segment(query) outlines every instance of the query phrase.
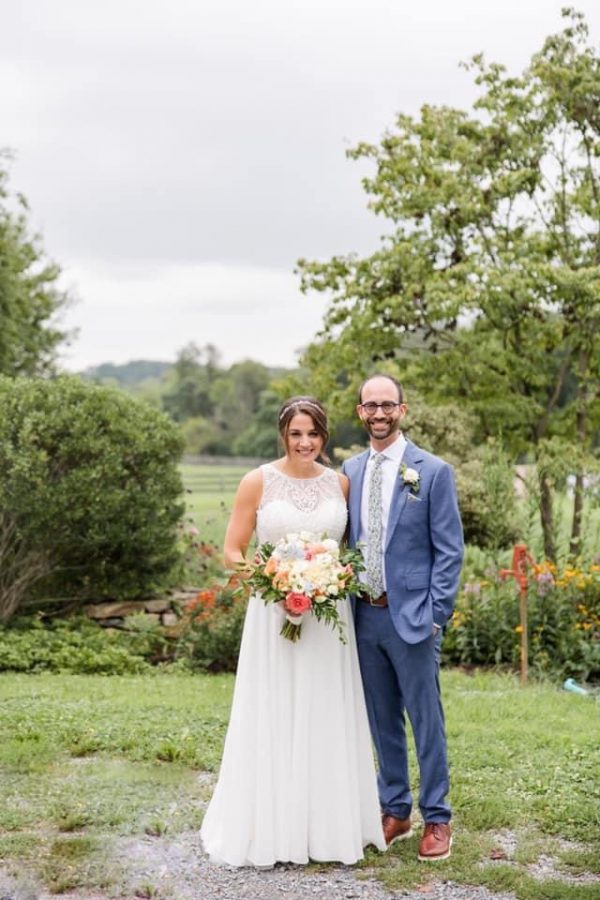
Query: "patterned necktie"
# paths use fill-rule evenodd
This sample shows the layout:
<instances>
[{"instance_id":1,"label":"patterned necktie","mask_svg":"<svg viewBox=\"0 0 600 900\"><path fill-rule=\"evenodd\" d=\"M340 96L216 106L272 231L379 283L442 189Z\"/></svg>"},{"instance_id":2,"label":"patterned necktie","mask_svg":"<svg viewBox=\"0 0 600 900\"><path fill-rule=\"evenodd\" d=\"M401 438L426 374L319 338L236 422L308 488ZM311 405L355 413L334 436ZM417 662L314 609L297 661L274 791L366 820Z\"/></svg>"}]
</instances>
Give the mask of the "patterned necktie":
<instances>
[{"instance_id":1,"label":"patterned necktie","mask_svg":"<svg viewBox=\"0 0 600 900\"><path fill-rule=\"evenodd\" d=\"M379 597L383 592L382 557L382 537L383 533L382 512L382 464L385 457L382 453L375 453L372 457L372 465L369 484L368 509L367 555L366 570L366 579L371 597Z\"/></svg>"}]
</instances>

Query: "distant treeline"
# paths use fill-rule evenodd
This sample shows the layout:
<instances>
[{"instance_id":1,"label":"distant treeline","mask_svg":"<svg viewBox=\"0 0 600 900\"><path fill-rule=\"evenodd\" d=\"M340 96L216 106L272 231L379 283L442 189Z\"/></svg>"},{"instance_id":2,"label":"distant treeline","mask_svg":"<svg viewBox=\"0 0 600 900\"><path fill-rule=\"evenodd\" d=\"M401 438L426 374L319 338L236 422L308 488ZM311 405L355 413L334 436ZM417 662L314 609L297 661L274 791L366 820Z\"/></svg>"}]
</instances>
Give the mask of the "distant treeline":
<instances>
[{"instance_id":1,"label":"distant treeline","mask_svg":"<svg viewBox=\"0 0 600 900\"><path fill-rule=\"evenodd\" d=\"M133 360L124 364L105 363L82 372L81 376L96 383L116 386L166 412L182 429L187 453L229 456L272 457L277 454L276 418L282 392L280 383L291 370L270 367L249 359L227 367L222 364L218 350L211 344L200 347L191 343L181 350L174 363L152 360Z\"/></svg>"}]
</instances>

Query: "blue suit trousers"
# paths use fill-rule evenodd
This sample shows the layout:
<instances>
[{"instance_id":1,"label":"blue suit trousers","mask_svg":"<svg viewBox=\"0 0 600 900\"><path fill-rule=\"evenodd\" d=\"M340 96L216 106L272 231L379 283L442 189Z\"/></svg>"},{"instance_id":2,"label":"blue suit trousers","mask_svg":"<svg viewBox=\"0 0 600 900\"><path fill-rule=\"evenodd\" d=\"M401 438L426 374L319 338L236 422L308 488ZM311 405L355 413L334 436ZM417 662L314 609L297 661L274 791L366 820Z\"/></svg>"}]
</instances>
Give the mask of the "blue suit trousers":
<instances>
[{"instance_id":1,"label":"blue suit trousers","mask_svg":"<svg viewBox=\"0 0 600 900\"><path fill-rule=\"evenodd\" d=\"M356 600L355 617L358 652L370 726L379 762L378 786L382 812L404 820L410 815L413 803L409 780L405 714L407 714L413 731L420 774L419 807L425 823L448 822L452 812L446 798L449 787L449 781L444 719L439 682L439 654L442 633L415 644L406 643L395 630L388 608L374 607Z\"/></svg>"}]
</instances>

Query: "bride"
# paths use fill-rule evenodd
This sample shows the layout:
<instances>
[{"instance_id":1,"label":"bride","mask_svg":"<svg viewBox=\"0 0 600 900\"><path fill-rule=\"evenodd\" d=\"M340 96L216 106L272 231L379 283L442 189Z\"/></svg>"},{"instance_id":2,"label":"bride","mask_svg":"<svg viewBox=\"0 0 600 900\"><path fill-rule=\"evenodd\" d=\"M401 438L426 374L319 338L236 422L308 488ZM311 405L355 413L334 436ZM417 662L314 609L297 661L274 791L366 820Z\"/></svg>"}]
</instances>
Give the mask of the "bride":
<instances>
[{"instance_id":1,"label":"bride","mask_svg":"<svg viewBox=\"0 0 600 900\"><path fill-rule=\"evenodd\" d=\"M370 737L351 616L346 598L339 603L340 616L346 623L347 644L340 642L337 631L309 615L304 618L300 640L294 643L280 635L284 614L278 603L266 605L258 594L250 597L244 626L231 714L218 781L203 822L201 835L205 849L213 862L235 866L271 867L277 862L338 861L349 865L361 859L367 843L385 851ZM258 541L274 543L290 532L309 531L341 541L346 528L348 480L318 462L328 438L326 414L321 404L312 397L294 397L282 404L277 425L286 452L282 458L247 473L239 484L225 538L225 564L236 568L243 560L254 531Z\"/></svg>"}]
</instances>

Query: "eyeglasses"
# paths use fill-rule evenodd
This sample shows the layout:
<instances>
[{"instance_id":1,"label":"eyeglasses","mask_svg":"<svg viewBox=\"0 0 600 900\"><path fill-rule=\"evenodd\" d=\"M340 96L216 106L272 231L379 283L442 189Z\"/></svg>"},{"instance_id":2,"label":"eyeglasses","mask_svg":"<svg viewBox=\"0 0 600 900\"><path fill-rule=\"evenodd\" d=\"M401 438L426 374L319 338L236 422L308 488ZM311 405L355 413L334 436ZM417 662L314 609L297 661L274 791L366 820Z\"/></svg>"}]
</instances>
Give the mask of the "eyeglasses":
<instances>
[{"instance_id":1,"label":"eyeglasses","mask_svg":"<svg viewBox=\"0 0 600 900\"><path fill-rule=\"evenodd\" d=\"M380 408L384 414L391 414L396 407L400 406L399 402L385 401L381 403L369 402L360 405L367 415L372 415L376 413L378 408Z\"/></svg>"}]
</instances>

